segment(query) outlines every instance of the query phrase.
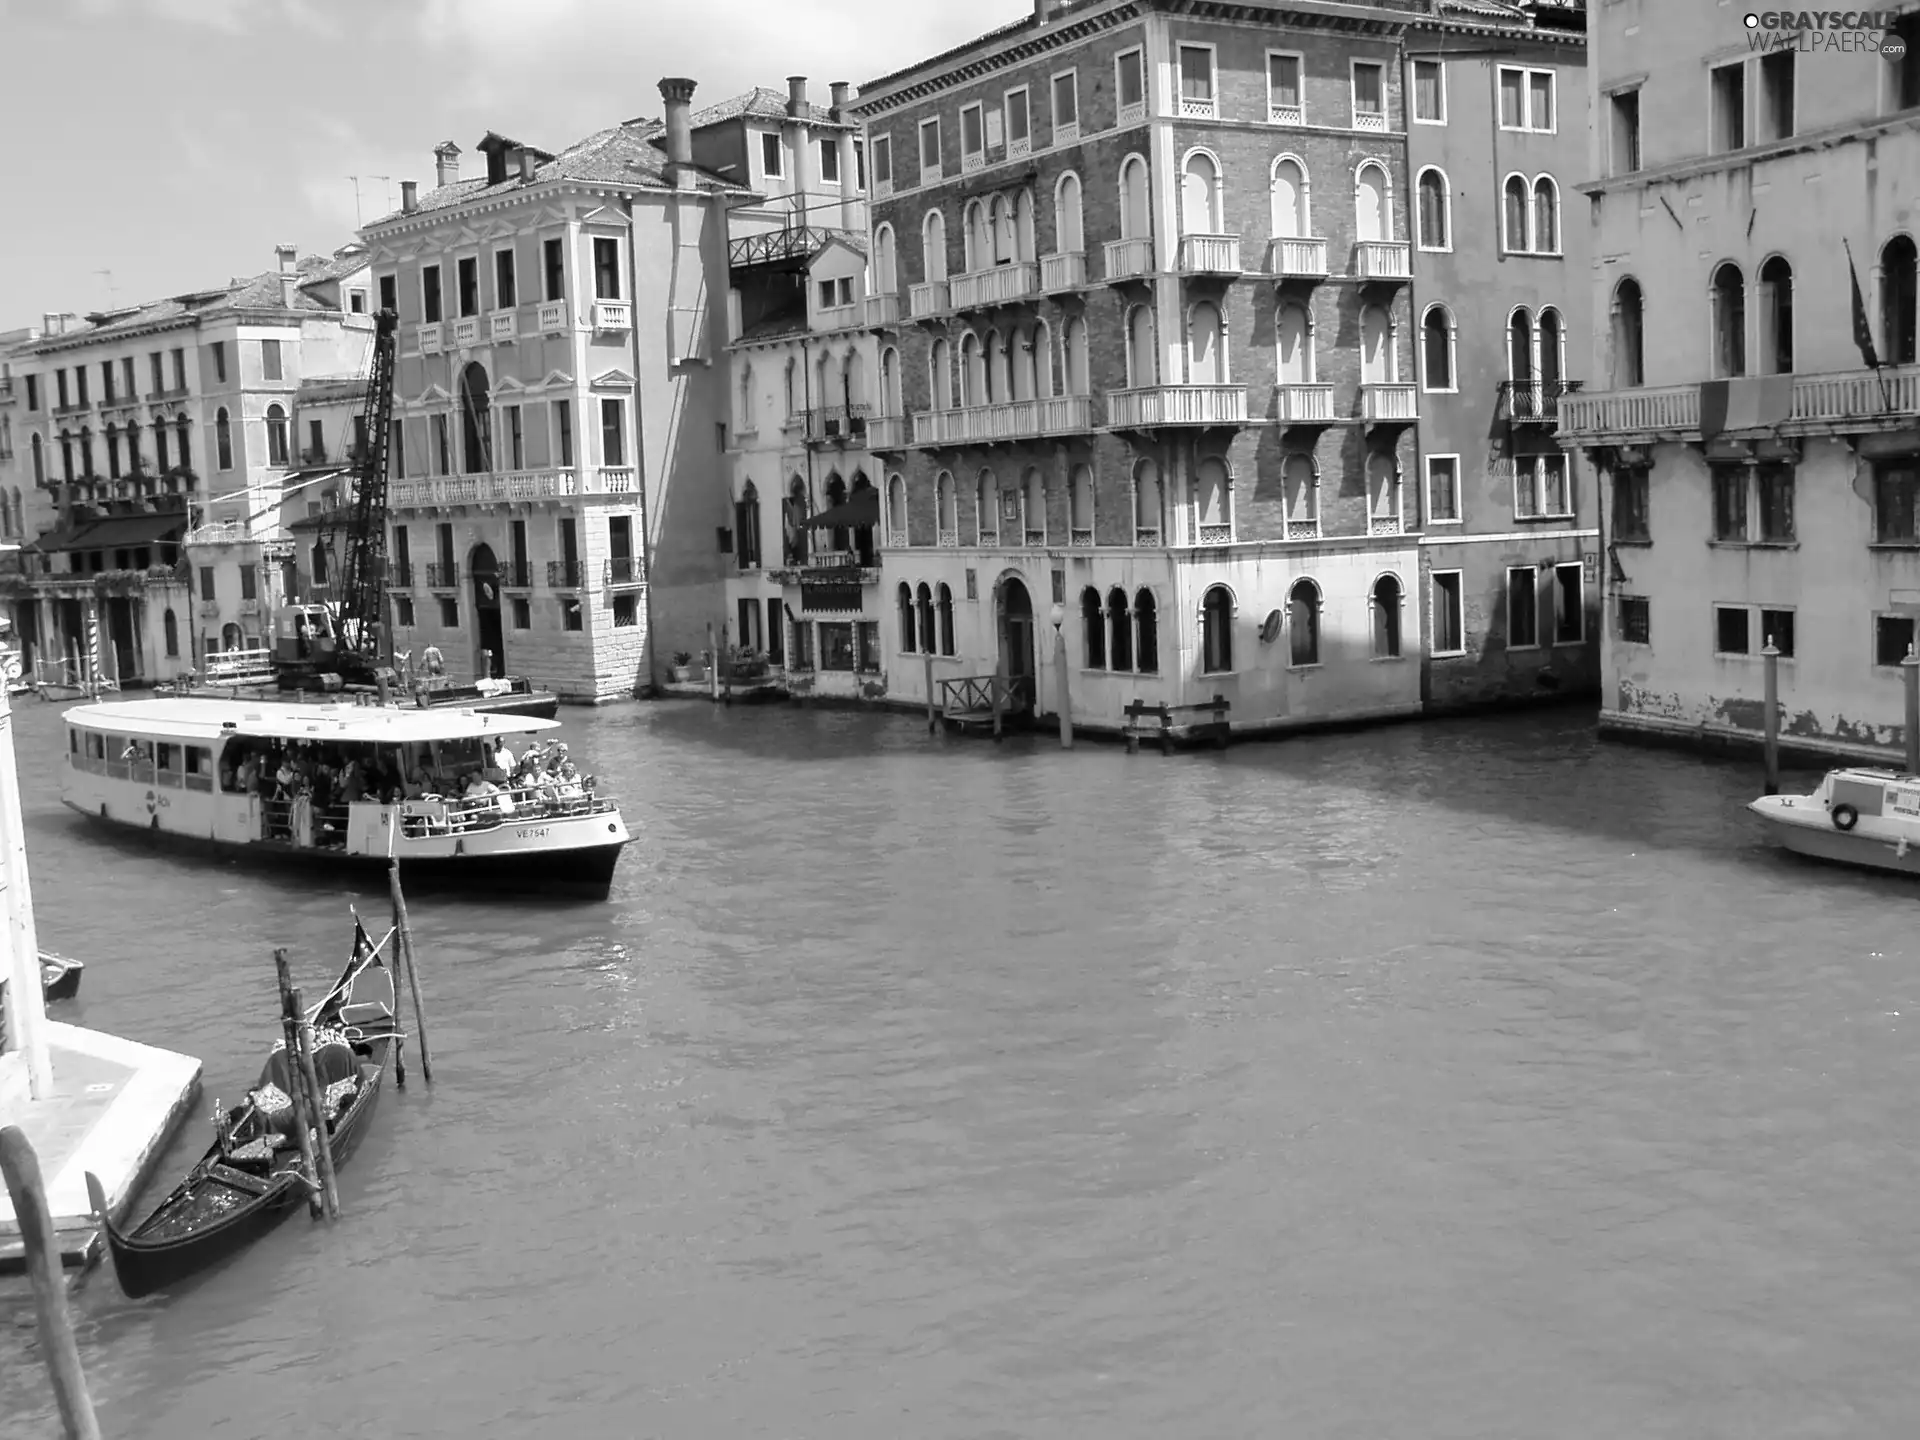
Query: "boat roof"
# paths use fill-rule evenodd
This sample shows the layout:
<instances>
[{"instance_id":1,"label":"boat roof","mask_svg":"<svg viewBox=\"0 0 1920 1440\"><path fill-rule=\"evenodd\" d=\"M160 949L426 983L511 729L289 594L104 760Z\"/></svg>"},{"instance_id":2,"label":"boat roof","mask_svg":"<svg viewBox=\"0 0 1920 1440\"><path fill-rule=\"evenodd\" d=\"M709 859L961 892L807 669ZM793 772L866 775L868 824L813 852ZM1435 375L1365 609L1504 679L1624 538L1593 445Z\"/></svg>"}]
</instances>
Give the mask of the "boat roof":
<instances>
[{"instance_id":1,"label":"boat roof","mask_svg":"<svg viewBox=\"0 0 1920 1440\"><path fill-rule=\"evenodd\" d=\"M465 709L425 709L346 704L311 704L203 698L162 698L78 705L64 712L67 722L85 728L180 740L216 739L225 734L397 744L489 737L558 729L559 721Z\"/></svg>"}]
</instances>

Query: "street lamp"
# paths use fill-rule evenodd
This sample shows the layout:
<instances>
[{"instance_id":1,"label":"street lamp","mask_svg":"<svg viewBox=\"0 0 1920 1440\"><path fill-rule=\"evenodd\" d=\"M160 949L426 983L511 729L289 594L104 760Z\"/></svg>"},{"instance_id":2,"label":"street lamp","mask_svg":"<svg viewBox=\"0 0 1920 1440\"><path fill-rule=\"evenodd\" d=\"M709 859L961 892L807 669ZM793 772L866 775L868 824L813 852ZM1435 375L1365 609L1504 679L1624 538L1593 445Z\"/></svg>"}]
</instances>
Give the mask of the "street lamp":
<instances>
[{"instance_id":1,"label":"street lamp","mask_svg":"<svg viewBox=\"0 0 1920 1440\"><path fill-rule=\"evenodd\" d=\"M1070 749L1072 744L1071 710L1066 642L1062 631L1065 615L1064 606L1057 602L1052 605L1049 618L1056 633L1054 652L1054 665L1059 693L1057 707L1062 748Z\"/></svg>"},{"instance_id":2,"label":"street lamp","mask_svg":"<svg viewBox=\"0 0 1920 1440\"><path fill-rule=\"evenodd\" d=\"M1063 606L1056 602L1052 607L1050 613L1050 621L1056 632L1060 631L1064 623L1065 613Z\"/></svg>"}]
</instances>

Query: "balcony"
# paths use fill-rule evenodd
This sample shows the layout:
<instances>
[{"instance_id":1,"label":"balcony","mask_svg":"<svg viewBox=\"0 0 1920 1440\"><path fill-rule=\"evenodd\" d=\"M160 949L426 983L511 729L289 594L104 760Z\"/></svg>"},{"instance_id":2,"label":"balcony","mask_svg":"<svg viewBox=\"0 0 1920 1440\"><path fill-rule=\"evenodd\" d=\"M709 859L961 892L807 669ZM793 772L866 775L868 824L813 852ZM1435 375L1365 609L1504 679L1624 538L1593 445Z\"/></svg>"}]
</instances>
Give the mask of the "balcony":
<instances>
[{"instance_id":1,"label":"balcony","mask_svg":"<svg viewBox=\"0 0 1920 1440\"><path fill-rule=\"evenodd\" d=\"M978 309L1017 302L1034 293L1036 288L1036 267L1032 261L1020 261L955 277L950 284L950 305L957 310Z\"/></svg>"},{"instance_id":2,"label":"balcony","mask_svg":"<svg viewBox=\"0 0 1920 1440\"><path fill-rule=\"evenodd\" d=\"M497 343L511 342L517 339L517 312L510 308L492 313L488 320L488 337L490 342Z\"/></svg>"},{"instance_id":3,"label":"balcony","mask_svg":"<svg viewBox=\"0 0 1920 1440\"><path fill-rule=\"evenodd\" d=\"M386 585L391 589L411 590L415 584L415 568L409 560L390 561Z\"/></svg>"},{"instance_id":4,"label":"balcony","mask_svg":"<svg viewBox=\"0 0 1920 1440\"><path fill-rule=\"evenodd\" d=\"M867 447L872 451L898 450L905 447L907 430L905 416L872 416L867 419L866 440Z\"/></svg>"},{"instance_id":5,"label":"balcony","mask_svg":"<svg viewBox=\"0 0 1920 1440\"><path fill-rule=\"evenodd\" d=\"M1389 127L1385 111L1356 111L1353 116L1353 129L1360 131L1374 133L1385 133Z\"/></svg>"},{"instance_id":6,"label":"balcony","mask_svg":"<svg viewBox=\"0 0 1920 1440\"><path fill-rule=\"evenodd\" d=\"M1276 278L1303 278L1320 279L1328 276L1327 243L1324 238L1292 237L1272 239L1269 250L1269 271Z\"/></svg>"},{"instance_id":7,"label":"balcony","mask_svg":"<svg viewBox=\"0 0 1920 1440\"><path fill-rule=\"evenodd\" d=\"M1225 234L1188 234L1179 238L1179 269L1185 275L1238 275L1242 272L1240 236Z\"/></svg>"},{"instance_id":8,"label":"balcony","mask_svg":"<svg viewBox=\"0 0 1920 1440\"><path fill-rule=\"evenodd\" d=\"M948 286L946 281L931 281L912 285L909 291L909 309L910 317L917 320L937 315L948 308Z\"/></svg>"},{"instance_id":9,"label":"balcony","mask_svg":"<svg viewBox=\"0 0 1920 1440\"><path fill-rule=\"evenodd\" d=\"M604 561L604 584L613 587L644 584L646 577L644 559L636 556L614 556Z\"/></svg>"},{"instance_id":10,"label":"balcony","mask_svg":"<svg viewBox=\"0 0 1920 1440\"><path fill-rule=\"evenodd\" d=\"M1106 242L1104 252L1106 282L1111 284L1150 276L1153 270L1153 245L1150 237L1135 237Z\"/></svg>"},{"instance_id":11,"label":"balcony","mask_svg":"<svg viewBox=\"0 0 1920 1440\"><path fill-rule=\"evenodd\" d=\"M1269 101L1269 123L1277 125L1299 126L1304 123L1303 107L1299 104L1291 104Z\"/></svg>"},{"instance_id":12,"label":"balcony","mask_svg":"<svg viewBox=\"0 0 1920 1440\"><path fill-rule=\"evenodd\" d=\"M1043 293L1051 294L1086 286L1087 280L1085 252L1076 251L1043 256L1040 261L1040 288Z\"/></svg>"},{"instance_id":13,"label":"balcony","mask_svg":"<svg viewBox=\"0 0 1920 1440\"><path fill-rule=\"evenodd\" d=\"M543 334L564 333L569 327L566 305L564 301L553 301L540 304L538 308L536 318L537 329Z\"/></svg>"},{"instance_id":14,"label":"balcony","mask_svg":"<svg viewBox=\"0 0 1920 1440\"><path fill-rule=\"evenodd\" d=\"M1357 241L1354 248L1352 274L1357 278L1373 280L1398 281L1410 279L1410 247L1407 243L1378 240Z\"/></svg>"},{"instance_id":15,"label":"balcony","mask_svg":"<svg viewBox=\"0 0 1920 1440\"><path fill-rule=\"evenodd\" d=\"M548 561L547 570L547 583L550 588L560 590L577 590L583 588L584 566L577 560Z\"/></svg>"},{"instance_id":16,"label":"balcony","mask_svg":"<svg viewBox=\"0 0 1920 1440\"><path fill-rule=\"evenodd\" d=\"M413 479L391 482L389 504L394 510L559 499L586 495L634 493L637 488L634 469L627 467L602 467L588 470L562 469L512 471Z\"/></svg>"},{"instance_id":17,"label":"balcony","mask_svg":"<svg viewBox=\"0 0 1920 1440\"><path fill-rule=\"evenodd\" d=\"M900 319L899 295L890 293L869 295L865 299L865 322L869 327L880 328L896 326Z\"/></svg>"},{"instance_id":18,"label":"balcony","mask_svg":"<svg viewBox=\"0 0 1920 1440\"><path fill-rule=\"evenodd\" d=\"M418 326L416 333L418 350L422 355L440 353L444 348L443 343L442 328L439 323Z\"/></svg>"},{"instance_id":19,"label":"balcony","mask_svg":"<svg viewBox=\"0 0 1920 1440\"><path fill-rule=\"evenodd\" d=\"M593 328L596 333L615 333L632 331L632 307L630 303L606 300L596 300L593 305Z\"/></svg>"},{"instance_id":20,"label":"balcony","mask_svg":"<svg viewBox=\"0 0 1920 1440\"><path fill-rule=\"evenodd\" d=\"M1367 424L1402 424L1416 422L1418 415L1416 387L1412 384L1392 383L1363 383L1361 387L1362 417Z\"/></svg>"},{"instance_id":21,"label":"balcony","mask_svg":"<svg viewBox=\"0 0 1920 1440\"><path fill-rule=\"evenodd\" d=\"M511 559L502 564L498 574L499 583L504 589L529 589L533 586L532 565L526 559Z\"/></svg>"},{"instance_id":22,"label":"balcony","mask_svg":"<svg viewBox=\"0 0 1920 1440\"><path fill-rule=\"evenodd\" d=\"M1860 433L1912 427L1920 416L1920 366L1793 376L1790 413L1783 419L1761 416L1752 402L1762 382L1756 379L1730 381L1725 431L1766 428L1790 435ZM1667 436L1700 440L1701 385L1691 385L1594 393L1566 393L1560 398L1558 432L1563 443L1625 443Z\"/></svg>"},{"instance_id":23,"label":"balcony","mask_svg":"<svg viewBox=\"0 0 1920 1440\"><path fill-rule=\"evenodd\" d=\"M425 568L426 584L428 589L447 590L458 588L458 567L456 563L442 561L428 564Z\"/></svg>"},{"instance_id":24,"label":"balcony","mask_svg":"<svg viewBox=\"0 0 1920 1440\"><path fill-rule=\"evenodd\" d=\"M913 443L918 446L961 445L1009 441L1060 434L1082 433L1093 428L1090 396L1064 396L917 413L913 417Z\"/></svg>"},{"instance_id":25,"label":"balcony","mask_svg":"<svg viewBox=\"0 0 1920 1440\"><path fill-rule=\"evenodd\" d=\"M1511 425L1525 425L1552 428L1558 425L1563 398L1581 389L1581 381L1500 381L1500 416Z\"/></svg>"},{"instance_id":26,"label":"balcony","mask_svg":"<svg viewBox=\"0 0 1920 1440\"><path fill-rule=\"evenodd\" d=\"M1329 384L1282 383L1275 386L1276 416L1282 423L1302 424L1327 424L1335 420L1333 386Z\"/></svg>"},{"instance_id":27,"label":"balcony","mask_svg":"<svg viewBox=\"0 0 1920 1440\"><path fill-rule=\"evenodd\" d=\"M479 342L481 320L477 317L465 317L453 321L451 331L451 345L456 348L470 348Z\"/></svg>"},{"instance_id":28,"label":"balcony","mask_svg":"<svg viewBox=\"0 0 1920 1440\"><path fill-rule=\"evenodd\" d=\"M810 444L861 444L866 436L868 407L863 405L849 406L834 406L816 407L806 412L805 438Z\"/></svg>"},{"instance_id":29,"label":"balcony","mask_svg":"<svg viewBox=\"0 0 1920 1440\"><path fill-rule=\"evenodd\" d=\"M1187 385L1150 387L1107 392L1108 424L1114 428L1144 428L1168 426L1243 425L1247 417L1246 392L1243 387L1222 385Z\"/></svg>"},{"instance_id":30,"label":"balcony","mask_svg":"<svg viewBox=\"0 0 1920 1440\"><path fill-rule=\"evenodd\" d=\"M1136 126L1144 123L1147 117L1147 107L1144 99L1121 103L1118 108L1117 124L1121 128Z\"/></svg>"},{"instance_id":31,"label":"balcony","mask_svg":"<svg viewBox=\"0 0 1920 1440\"><path fill-rule=\"evenodd\" d=\"M1401 535L1405 530L1403 517L1399 513L1370 514L1369 535L1376 537Z\"/></svg>"},{"instance_id":32,"label":"balcony","mask_svg":"<svg viewBox=\"0 0 1920 1440\"><path fill-rule=\"evenodd\" d=\"M56 417L63 417L82 414L90 410L92 406L90 400L83 400L76 403L59 403L53 407L51 414Z\"/></svg>"}]
</instances>

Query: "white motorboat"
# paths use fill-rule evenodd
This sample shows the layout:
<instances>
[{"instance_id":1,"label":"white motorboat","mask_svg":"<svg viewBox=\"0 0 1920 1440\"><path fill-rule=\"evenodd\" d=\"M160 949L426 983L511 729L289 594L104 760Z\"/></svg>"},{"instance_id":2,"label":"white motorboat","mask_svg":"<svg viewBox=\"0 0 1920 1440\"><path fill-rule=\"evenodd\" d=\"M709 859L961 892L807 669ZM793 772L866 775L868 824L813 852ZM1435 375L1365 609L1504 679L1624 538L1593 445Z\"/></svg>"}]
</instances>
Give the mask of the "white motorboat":
<instances>
[{"instance_id":1,"label":"white motorboat","mask_svg":"<svg viewBox=\"0 0 1920 1440\"><path fill-rule=\"evenodd\" d=\"M1852 767L1828 772L1818 790L1810 794L1769 796L1750 801L1749 809L1761 817L1786 848L1810 857L1870 868L1920 875L1920 777L1885 769Z\"/></svg>"}]
</instances>

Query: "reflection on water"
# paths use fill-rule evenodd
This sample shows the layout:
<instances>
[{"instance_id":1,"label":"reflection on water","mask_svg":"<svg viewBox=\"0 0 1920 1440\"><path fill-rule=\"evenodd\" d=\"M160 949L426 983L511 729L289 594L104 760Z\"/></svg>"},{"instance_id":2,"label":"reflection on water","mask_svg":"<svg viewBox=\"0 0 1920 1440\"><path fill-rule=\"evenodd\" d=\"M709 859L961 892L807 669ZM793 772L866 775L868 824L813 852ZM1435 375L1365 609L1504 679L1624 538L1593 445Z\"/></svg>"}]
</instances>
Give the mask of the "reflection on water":
<instances>
[{"instance_id":1,"label":"reflection on water","mask_svg":"<svg viewBox=\"0 0 1920 1440\"><path fill-rule=\"evenodd\" d=\"M1899 1434L1916 1414L1913 1205L1910 883L1805 866L1766 847L1745 812L1754 770L1596 745L1578 714L1397 728L1180 757L930 738L914 718L677 704L568 715L574 749L624 802L635 836L608 904L509 909L481 897L417 902L437 1085L392 1095L344 1180L340 1223L293 1222L235 1262L175 1295L130 1303L96 1279L79 1304L89 1375L108 1434L245 1436L326 1433L956 1437L1210 1434L1633 1437ZM204 1056L210 1099L241 1093L273 1015L272 946L288 943L312 977L334 965L351 893L335 883L196 866L103 844L53 803L54 712L29 705L19 721L43 942L91 962L77 1019ZM28 1332L0 1333L0 1410L23 1435L54 1426ZM197 1122L161 1168L168 1181L205 1142Z\"/></svg>"}]
</instances>

